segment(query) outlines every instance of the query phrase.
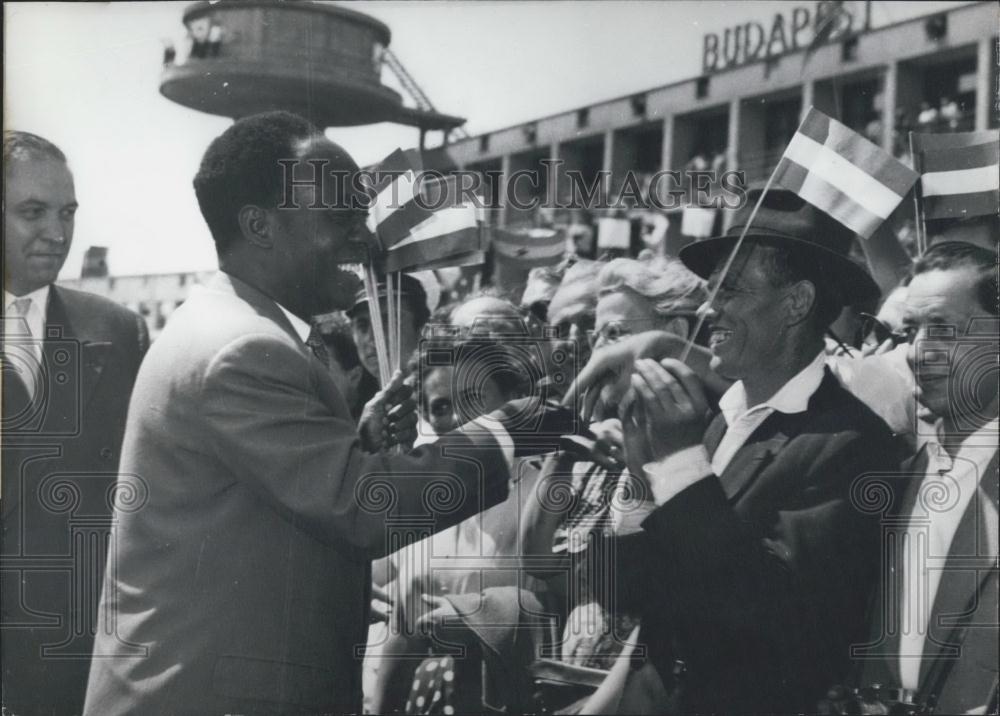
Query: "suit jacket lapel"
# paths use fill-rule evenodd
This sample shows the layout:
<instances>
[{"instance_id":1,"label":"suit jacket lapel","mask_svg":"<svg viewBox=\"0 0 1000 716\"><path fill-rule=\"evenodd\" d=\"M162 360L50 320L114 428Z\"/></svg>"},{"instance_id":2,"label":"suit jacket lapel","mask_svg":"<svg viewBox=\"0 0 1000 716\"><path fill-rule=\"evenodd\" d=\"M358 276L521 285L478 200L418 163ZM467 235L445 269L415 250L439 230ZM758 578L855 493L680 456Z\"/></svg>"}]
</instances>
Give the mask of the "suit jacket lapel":
<instances>
[{"instance_id":1,"label":"suit jacket lapel","mask_svg":"<svg viewBox=\"0 0 1000 716\"><path fill-rule=\"evenodd\" d=\"M61 384L78 391L79 401L78 409L82 412L88 403L103 372L113 345L111 341L103 340L104 336L95 334L88 322L88 318L66 301L58 287L52 286L46 317L46 336L43 346L46 364L52 374L65 373L70 377L69 382L50 385L50 406L56 415L63 415L64 411L77 409L67 391L58 389ZM70 354L68 362L64 350L70 347L70 353L74 352L71 347L76 341L80 349L77 363Z\"/></svg>"},{"instance_id":2,"label":"suit jacket lapel","mask_svg":"<svg viewBox=\"0 0 1000 716\"><path fill-rule=\"evenodd\" d=\"M770 463L774 456L787 442L794 431L793 425L786 415L775 412L770 415L751 435L746 444L737 451L719 478L725 493L730 502L735 502L745 493L766 466Z\"/></svg>"}]
</instances>

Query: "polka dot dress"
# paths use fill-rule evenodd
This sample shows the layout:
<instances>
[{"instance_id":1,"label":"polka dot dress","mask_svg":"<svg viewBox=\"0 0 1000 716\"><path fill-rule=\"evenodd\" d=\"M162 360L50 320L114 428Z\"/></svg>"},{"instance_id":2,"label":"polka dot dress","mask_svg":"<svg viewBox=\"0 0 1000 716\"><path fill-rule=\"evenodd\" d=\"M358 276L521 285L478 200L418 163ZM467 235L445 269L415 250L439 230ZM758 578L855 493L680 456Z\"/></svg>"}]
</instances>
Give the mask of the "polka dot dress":
<instances>
[{"instance_id":1,"label":"polka dot dress","mask_svg":"<svg viewBox=\"0 0 1000 716\"><path fill-rule=\"evenodd\" d=\"M454 714L455 666L453 656L444 656L425 659L415 671L410 693L405 708L405 713L409 715Z\"/></svg>"}]
</instances>

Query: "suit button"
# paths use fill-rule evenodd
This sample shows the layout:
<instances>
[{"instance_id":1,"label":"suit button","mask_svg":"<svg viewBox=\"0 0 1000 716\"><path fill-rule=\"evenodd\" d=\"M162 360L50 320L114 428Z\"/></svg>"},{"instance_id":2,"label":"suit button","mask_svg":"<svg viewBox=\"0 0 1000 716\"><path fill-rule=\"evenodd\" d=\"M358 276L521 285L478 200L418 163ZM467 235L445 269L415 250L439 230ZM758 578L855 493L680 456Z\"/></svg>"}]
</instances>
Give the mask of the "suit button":
<instances>
[{"instance_id":1,"label":"suit button","mask_svg":"<svg viewBox=\"0 0 1000 716\"><path fill-rule=\"evenodd\" d=\"M112 449L108 447L105 447L100 450L100 455L103 459L107 460L111 460L114 456Z\"/></svg>"}]
</instances>

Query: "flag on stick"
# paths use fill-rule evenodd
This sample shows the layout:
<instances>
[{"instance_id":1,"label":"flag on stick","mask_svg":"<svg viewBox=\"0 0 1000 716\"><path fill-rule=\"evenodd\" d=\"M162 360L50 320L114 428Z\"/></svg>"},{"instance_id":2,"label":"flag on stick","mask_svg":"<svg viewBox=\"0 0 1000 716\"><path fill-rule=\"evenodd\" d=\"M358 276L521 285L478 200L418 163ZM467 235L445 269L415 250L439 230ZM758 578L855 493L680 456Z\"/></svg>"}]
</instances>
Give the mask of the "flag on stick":
<instances>
[{"instance_id":1,"label":"flag on stick","mask_svg":"<svg viewBox=\"0 0 1000 716\"><path fill-rule=\"evenodd\" d=\"M384 248L390 247L407 236L411 229L430 217L431 211L416 200L420 187L420 169L402 149L397 149L372 170L373 181L370 188L375 197L369 207L368 227L377 237Z\"/></svg>"},{"instance_id":2,"label":"flag on stick","mask_svg":"<svg viewBox=\"0 0 1000 716\"><path fill-rule=\"evenodd\" d=\"M454 181L449 179L439 183L433 190L426 193L444 192L436 197L424 195L424 204L430 208L428 217L410 230L405 238L386 246L385 271L421 270L430 266L452 265L449 260L465 261L472 253L484 251L482 232L482 209L461 196Z\"/></svg>"},{"instance_id":3,"label":"flag on stick","mask_svg":"<svg viewBox=\"0 0 1000 716\"><path fill-rule=\"evenodd\" d=\"M518 232L496 228L492 231L492 244L496 254L511 263L516 264L523 269L558 264L562 259L566 250L566 237L564 232L559 230L538 228L522 232Z\"/></svg>"},{"instance_id":4,"label":"flag on stick","mask_svg":"<svg viewBox=\"0 0 1000 716\"><path fill-rule=\"evenodd\" d=\"M774 180L831 216L865 239L890 215L917 180L918 174L857 133L811 106L802 123L786 149L775 171Z\"/></svg>"},{"instance_id":5,"label":"flag on stick","mask_svg":"<svg viewBox=\"0 0 1000 716\"><path fill-rule=\"evenodd\" d=\"M932 220L996 214L1000 208L1000 131L989 130L978 132L929 134L911 133L915 168L920 174L921 201L924 219Z\"/></svg>"}]
</instances>

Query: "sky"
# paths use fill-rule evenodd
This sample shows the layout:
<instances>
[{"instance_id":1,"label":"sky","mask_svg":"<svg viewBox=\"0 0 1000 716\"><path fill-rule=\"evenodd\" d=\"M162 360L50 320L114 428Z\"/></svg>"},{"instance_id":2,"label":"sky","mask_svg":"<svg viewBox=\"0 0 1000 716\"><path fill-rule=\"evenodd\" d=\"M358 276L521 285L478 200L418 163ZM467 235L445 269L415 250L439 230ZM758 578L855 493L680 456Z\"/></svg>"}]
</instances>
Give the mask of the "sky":
<instances>
[{"instance_id":1,"label":"sky","mask_svg":"<svg viewBox=\"0 0 1000 716\"><path fill-rule=\"evenodd\" d=\"M69 157L80 205L73 244L62 277L78 276L85 248L92 245L109 246L109 268L114 275L211 269L216 265L212 242L198 210L191 183L204 150L232 121L171 103L158 92L164 41L183 36L182 14L187 2L8 3L4 4L4 128L35 132L58 144ZM699 75L703 35L746 21L763 20L809 2L594 0L586 2L409 1L348 2L348 6L385 22L393 33L390 47L440 111L468 118L466 130L476 134ZM349 150L361 164L373 163L397 148L417 145L416 129L379 123L359 128L330 128L326 134ZM953 2L889 2L884 0L871 6L874 27L934 12Z\"/></svg>"}]
</instances>

